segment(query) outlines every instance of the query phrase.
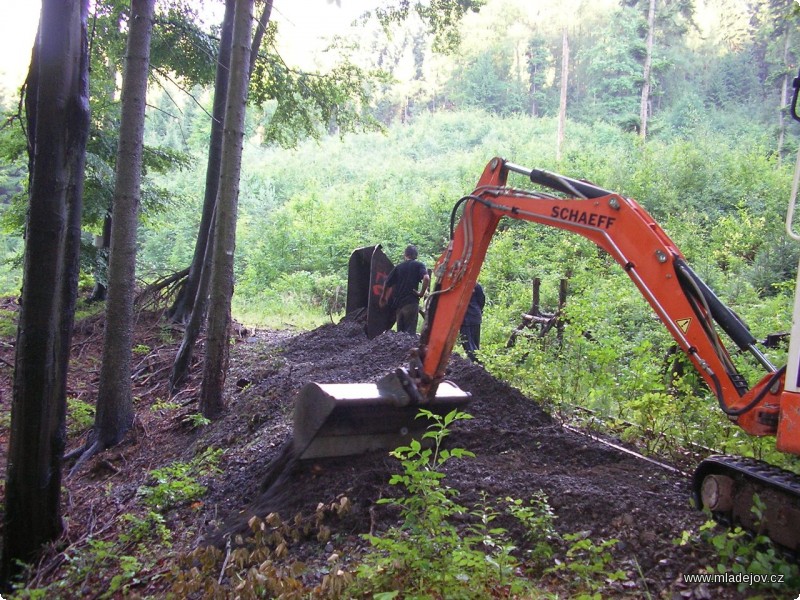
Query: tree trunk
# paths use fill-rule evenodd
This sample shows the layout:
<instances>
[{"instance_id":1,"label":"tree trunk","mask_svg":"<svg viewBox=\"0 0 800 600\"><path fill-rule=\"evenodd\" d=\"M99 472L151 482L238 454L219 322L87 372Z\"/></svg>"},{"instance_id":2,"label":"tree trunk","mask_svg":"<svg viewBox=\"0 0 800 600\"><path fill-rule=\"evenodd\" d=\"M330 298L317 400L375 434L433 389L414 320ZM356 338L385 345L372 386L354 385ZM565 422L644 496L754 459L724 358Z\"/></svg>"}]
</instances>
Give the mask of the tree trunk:
<instances>
[{"instance_id":1,"label":"tree trunk","mask_svg":"<svg viewBox=\"0 0 800 600\"><path fill-rule=\"evenodd\" d=\"M783 63L786 70L782 78L779 114L779 133L777 151L778 160L782 161L782 155L785 138L786 124L786 116L787 108L790 103L789 83L790 77L789 71L792 67L789 55L791 35L791 29L788 28L784 35Z\"/></svg>"},{"instance_id":2,"label":"tree trunk","mask_svg":"<svg viewBox=\"0 0 800 600\"><path fill-rule=\"evenodd\" d=\"M109 266L108 294L102 362L94 430L94 443L98 450L113 446L121 440L132 424L133 416L131 381L132 335L134 320L133 307L135 292L136 237L139 209L146 93L149 68L150 43L155 0L132 0L125 70L122 87L120 132L118 145Z\"/></svg>"},{"instance_id":3,"label":"tree trunk","mask_svg":"<svg viewBox=\"0 0 800 600\"><path fill-rule=\"evenodd\" d=\"M557 131L556 156L557 161L561 159L561 153L565 135L568 83L569 61L569 44L567 30L565 27L562 32L562 53L561 76L560 101Z\"/></svg>"},{"instance_id":4,"label":"tree trunk","mask_svg":"<svg viewBox=\"0 0 800 600\"><path fill-rule=\"evenodd\" d=\"M175 395L186 378L190 369L195 345L201 331L207 306L209 282L212 269L211 260L213 252L213 239L210 238L201 272L201 276L198 287L198 293L190 319L186 325L181 345L176 354L170 376L170 396ZM212 228L214 225L214 220L212 216Z\"/></svg>"},{"instance_id":5,"label":"tree trunk","mask_svg":"<svg viewBox=\"0 0 800 600\"><path fill-rule=\"evenodd\" d=\"M170 377L170 394L174 395L186 378L190 368L195 344L204 323L210 277L216 197L219 188L225 108L228 87L235 6L234 0L226 0L216 77L212 127L206 178L204 205L195 251L187 281L174 306L171 317L174 322L186 322L182 343L175 357Z\"/></svg>"},{"instance_id":6,"label":"tree trunk","mask_svg":"<svg viewBox=\"0 0 800 600\"><path fill-rule=\"evenodd\" d=\"M27 219L22 296L17 337L10 436L7 466L1 579L7 585L21 562L31 562L42 545L57 538L62 530L60 507L61 481L61 461L65 443L66 379L77 290L85 152L89 129L87 24L88 1L43 1L39 29L28 76L26 105L29 129L30 201Z\"/></svg>"},{"instance_id":7,"label":"tree trunk","mask_svg":"<svg viewBox=\"0 0 800 600\"><path fill-rule=\"evenodd\" d=\"M221 34L220 49L217 64L211 128L203 207L194 253L187 280L168 314L171 322L182 323L188 320L195 307L205 256L213 234L212 219L219 186L223 139L223 126L230 68L230 60L235 0L226 0Z\"/></svg>"},{"instance_id":8,"label":"tree trunk","mask_svg":"<svg viewBox=\"0 0 800 600\"><path fill-rule=\"evenodd\" d=\"M95 238L95 247L97 250L97 254L95 262L95 285L89 300L91 302L104 302L107 298L107 274L108 250L110 247L111 229L112 219L110 212L105 216L103 224L102 235Z\"/></svg>"},{"instance_id":9,"label":"tree trunk","mask_svg":"<svg viewBox=\"0 0 800 600\"><path fill-rule=\"evenodd\" d=\"M202 257L194 256L187 281L176 303L177 310L171 314L173 322L186 322L186 314L191 313L185 328L183 340L174 360L170 378L170 393L175 394L186 377L190 368L195 344L204 323L213 250L213 218L206 219L206 211L213 213L219 182L225 100L227 92L234 10L234 0L227 0L223 24L213 112L212 139L209 153L204 210L195 250L196 254L203 247L204 253ZM265 4L251 44L251 59L248 71L248 83L252 76L256 57L271 14L273 2L268 0ZM212 176L217 178L211 183ZM202 224L207 219L207 225Z\"/></svg>"},{"instance_id":10,"label":"tree trunk","mask_svg":"<svg viewBox=\"0 0 800 600\"><path fill-rule=\"evenodd\" d=\"M251 46L251 50L250 63L248 71L248 81L252 78L260 46L268 24L270 20L273 6L273 0L266 0L261 16L256 26Z\"/></svg>"},{"instance_id":11,"label":"tree trunk","mask_svg":"<svg viewBox=\"0 0 800 600\"><path fill-rule=\"evenodd\" d=\"M648 110L650 98L652 58L654 39L655 17L656 0L649 0L648 19L648 31L646 41L646 50L643 75L643 82L640 109L640 128L639 132L642 140L646 139L648 119Z\"/></svg>"},{"instance_id":12,"label":"tree trunk","mask_svg":"<svg viewBox=\"0 0 800 600\"><path fill-rule=\"evenodd\" d=\"M223 148L219 192L217 197L213 254L213 266L211 274L207 340L200 404L201 413L208 418L217 418L224 409L223 390L229 355L230 309L233 286L233 271L239 187L251 48L250 49L253 0L236 0L231 59L230 79L226 104Z\"/></svg>"}]
</instances>

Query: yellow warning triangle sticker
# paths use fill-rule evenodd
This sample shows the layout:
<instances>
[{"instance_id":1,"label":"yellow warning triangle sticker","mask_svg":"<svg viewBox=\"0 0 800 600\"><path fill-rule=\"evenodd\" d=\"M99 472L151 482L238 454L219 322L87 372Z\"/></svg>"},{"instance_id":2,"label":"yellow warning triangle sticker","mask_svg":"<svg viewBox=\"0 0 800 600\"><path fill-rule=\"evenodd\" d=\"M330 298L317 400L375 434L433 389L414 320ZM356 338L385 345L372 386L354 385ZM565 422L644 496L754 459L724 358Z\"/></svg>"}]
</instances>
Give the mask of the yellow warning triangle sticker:
<instances>
[{"instance_id":1,"label":"yellow warning triangle sticker","mask_svg":"<svg viewBox=\"0 0 800 600\"><path fill-rule=\"evenodd\" d=\"M685 333L687 333L687 332L692 320L691 318L687 318L683 319L680 319L676 320L676 323L681 330Z\"/></svg>"}]
</instances>

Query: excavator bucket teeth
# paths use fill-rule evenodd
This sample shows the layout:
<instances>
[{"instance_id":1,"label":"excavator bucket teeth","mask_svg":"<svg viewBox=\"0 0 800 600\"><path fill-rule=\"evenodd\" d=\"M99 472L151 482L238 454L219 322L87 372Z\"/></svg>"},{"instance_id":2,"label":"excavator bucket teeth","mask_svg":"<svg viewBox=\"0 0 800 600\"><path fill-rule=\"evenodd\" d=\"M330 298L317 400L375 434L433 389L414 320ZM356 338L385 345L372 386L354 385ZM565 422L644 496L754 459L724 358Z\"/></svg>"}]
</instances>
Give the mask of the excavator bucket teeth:
<instances>
[{"instance_id":1,"label":"excavator bucket teeth","mask_svg":"<svg viewBox=\"0 0 800 600\"><path fill-rule=\"evenodd\" d=\"M379 302L384 282L393 268L393 264L382 250L380 244L356 249L351 255L348 267L348 281L346 305L346 311L348 315L360 310L366 311L366 332L368 339L372 339L392 327L394 323L394 314L388 307L380 308Z\"/></svg>"},{"instance_id":2,"label":"excavator bucket teeth","mask_svg":"<svg viewBox=\"0 0 800 600\"><path fill-rule=\"evenodd\" d=\"M413 438L419 439L429 424L427 419L417 417L421 408L443 415L466 404L471 396L450 382L442 382L439 386L435 399L425 405L413 404L399 386L385 385L385 382L369 383L321 384L312 382L305 385L300 391L295 401L293 447L295 456L304 459L353 455L380 449L393 449L408 442Z\"/></svg>"}]
</instances>

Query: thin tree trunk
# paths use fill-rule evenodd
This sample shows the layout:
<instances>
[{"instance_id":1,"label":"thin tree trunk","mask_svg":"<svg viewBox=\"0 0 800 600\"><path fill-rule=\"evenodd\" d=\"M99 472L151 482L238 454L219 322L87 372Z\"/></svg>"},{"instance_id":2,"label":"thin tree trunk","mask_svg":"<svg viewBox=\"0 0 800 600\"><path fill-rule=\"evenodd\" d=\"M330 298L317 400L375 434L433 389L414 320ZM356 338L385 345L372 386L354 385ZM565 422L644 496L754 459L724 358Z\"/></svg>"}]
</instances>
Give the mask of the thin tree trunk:
<instances>
[{"instance_id":1,"label":"thin tree trunk","mask_svg":"<svg viewBox=\"0 0 800 600\"><path fill-rule=\"evenodd\" d=\"M220 49L217 65L212 127L207 168L204 205L195 251L187 281L175 305L172 320L176 322L186 322L183 339L174 359L170 377L170 394L175 394L188 374L196 342L203 327L207 305L213 243L214 218L222 156L223 126L230 68L230 61L235 5L234 0L227 0L223 22ZM202 250L202 255L197 254Z\"/></svg>"},{"instance_id":2,"label":"thin tree trunk","mask_svg":"<svg viewBox=\"0 0 800 600\"><path fill-rule=\"evenodd\" d=\"M212 269L211 262L213 251L213 239L211 239L205 256L198 288L197 298L190 319L186 325L181 345L176 354L170 376L170 396L175 395L186 378L191 365L195 345L201 331L208 302L208 292L210 277ZM212 228L214 223L214 218L212 218Z\"/></svg>"},{"instance_id":3,"label":"thin tree trunk","mask_svg":"<svg viewBox=\"0 0 800 600\"><path fill-rule=\"evenodd\" d=\"M226 0L221 35L219 55L217 63L213 108L203 207L192 262L187 280L168 314L171 321L178 323L186 322L194 309L198 294L198 290L207 248L213 235L212 220L219 185L223 140L223 129L230 68L230 60L235 0Z\"/></svg>"},{"instance_id":4,"label":"thin tree trunk","mask_svg":"<svg viewBox=\"0 0 800 600\"><path fill-rule=\"evenodd\" d=\"M557 129L556 158L557 161L561 159L561 152L565 136L568 82L569 62L569 44L567 30L565 27L562 32L562 55L561 74L560 103Z\"/></svg>"},{"instance_id":5,"label":"thin tree trunk","mask_svg":"<svg viewBox=\"0 0 800 600\"><path fill-rule=\"evenodd\" d=\"M266 0L261 16L256 26L251 46L251 50L250 63L248 71L248 80L252 78L257 58L261 43L271 16L273 5L273 0Z\"/></svg>"},{"instance_id":6,"label":"thin tree trunk","mask_svg":"<svg viewBox=\"0 0 800 600\"><path fill-rule=\"evenodd\" d=\"M788 28L784 36L784 40L783 63L787 70L783 77L781 91L779 114L779 134L777 152L778 160L781 161L783 148L785 139L786 121L786 107L790 104L789 93L789 84L790 76L788 71L790 68L789 52L790 46L791 33Z\"/></svg>"},{"instance_id":7,"label":"thin tree trunk","mask_svg":"<svg viewBox=\"0 0 800 600\"><path fill-rule=\"evenodd\" d=\"M91 302L104 302L107 297L107 283L108 271L107 266L108 250L110 247L112 216L109 212L104 218L102 234L95 239L95 246L97 249L97 254L95 262L95 285L89 300ZM105 268L103 268L103 262L105 262Z\"/></svg>"},{"instance_id":8,"label":"thin tree trunk","mask_svg":"<svg viewBox=\"0 0 800 600\"><path fill-rule=\"evenodd\" d=\"M136 246L142 165L142 153L151 33L155 0L132 0L124 78L122 86L120 131L117 157L109 270L108 293L103 353L94 430L94 439L97 449L104 449L119 443L133 423L133 412L131 382L131 357L133 342Z\"/></svg>"},{"instance_id":9,"label":"thin tree trunk","mask_svg":"<svg viewBox=\"0 0 800 600\"><path fill-rule=\"evenodd\" d=\"M202 223L195 251L198 251L201 245L205 247L205 252L199 267L195 267L196 259L191 264L200 275L192 276L192 270L182 293L183 298L179 300L181 308L171 316L174 321L184 321L187 309L191 314L185 327L183 340L174 360L170 380L170 393L175 394L188 373L193 355L194 346L202 328L208 301L208 291L213 250L213 226L213 217L205 227ZM225 98L227 92L234 10L234 0L227 0L221 40L220 57L218 62L217 83L215 88L214 123L207 175L206 189L207 199L211 198L211 202L204 202L204 220L206 207L210 208L213 213L219 182ZM255 60L270 18L273 4L272 0L268 0L265 5L255 31L251 46L251 59L248 74L248 82L253 75ZM215 183L211 185L210 177L216 177ZM194 297L193 301L188 300L189 296ZM208 195L213 191L213 196Z\"/></svg>"},{"instance_id":10,"label":"thin tree trunk","mask_svg":"<svg viewBox=\"0 0 800 600\"><path fill-rule=\"evenodd\" d=\"M643 82L640 109L640 128L639 132L642 140L646 139L648 120L648 111L650 98L651 82L652 57L654 41L655 18L656 0L649 0L648 19L648 31L646 41L646 50L643 75Z\"/></svg>"},{"instance_id":11,"label":"thin tree trunk","mask_svg":"<svg viewBox=\"0 0 800 600\"><path fill-rule=\"evenodd\" d=\"M206 352L200 398L201 413L208 418L217 418L225 410L223 391L229 356L230 310L233 287L233 270L238 199L248 84L253 0L236 0L231 61L231 71L225 115L224 140L219 192L217 196L212 270L211 277Z\"/></svg>"},{"instance_id":12,"label":"thin tree trunk","mask_svg":"<svg viewBox=\"0 0 800 600\"><path fill-rule=\"evenodd\" d=\"M6 586L22 562L31 562L42 545L57 538L62 530L60 505L61 489L61 461L65 444L66 378L77 290L85 152L89 129L87 23L88 0L70 2L45 0L27 83L26 103L29 127L30 202L27 220L22 297L17 337L11 423L6 479L3 547L0 577Z\"/></svg>"}]
</instances>

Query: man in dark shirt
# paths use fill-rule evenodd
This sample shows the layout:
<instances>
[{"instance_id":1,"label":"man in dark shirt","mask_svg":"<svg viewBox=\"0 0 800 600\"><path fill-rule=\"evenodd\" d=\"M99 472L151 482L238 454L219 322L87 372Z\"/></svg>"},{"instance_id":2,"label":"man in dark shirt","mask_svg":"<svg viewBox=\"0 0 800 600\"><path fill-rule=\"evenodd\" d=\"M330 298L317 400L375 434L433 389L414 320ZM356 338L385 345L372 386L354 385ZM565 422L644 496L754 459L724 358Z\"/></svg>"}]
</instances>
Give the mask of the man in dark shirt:
<instances>
[{"instance_id":1,"label":"man in dark shirt","mask_svg":"<svg viewBox=\"0 0 800 600\"><path fill-rule=\"evenodd\" d=\"M409 245L404 252L404 261L396 266L389 275L385 283L379 302L379 306L383 307L389 302L391 307L395 312L398 331L416 334L419 311L419 299L423 297L429 287L430 277L424 264L417 260L418 252L414 245ZM422 285L421 291L417 289L421 281Z\"/></svg>"},{"instance_id":2,"label":"man in dark shirt","mask_svg":"<svg viewBox=\"0 0 800 600\"><path fill-rule=\"evenodd\" d=\"M480 333L482 318L482 314L485 304L485 295L481 284L476 282L467 310L460 329L462 344L470 360L474 362L478 362L475 353L480 347Z\"/></svg>"}]
</instances>

